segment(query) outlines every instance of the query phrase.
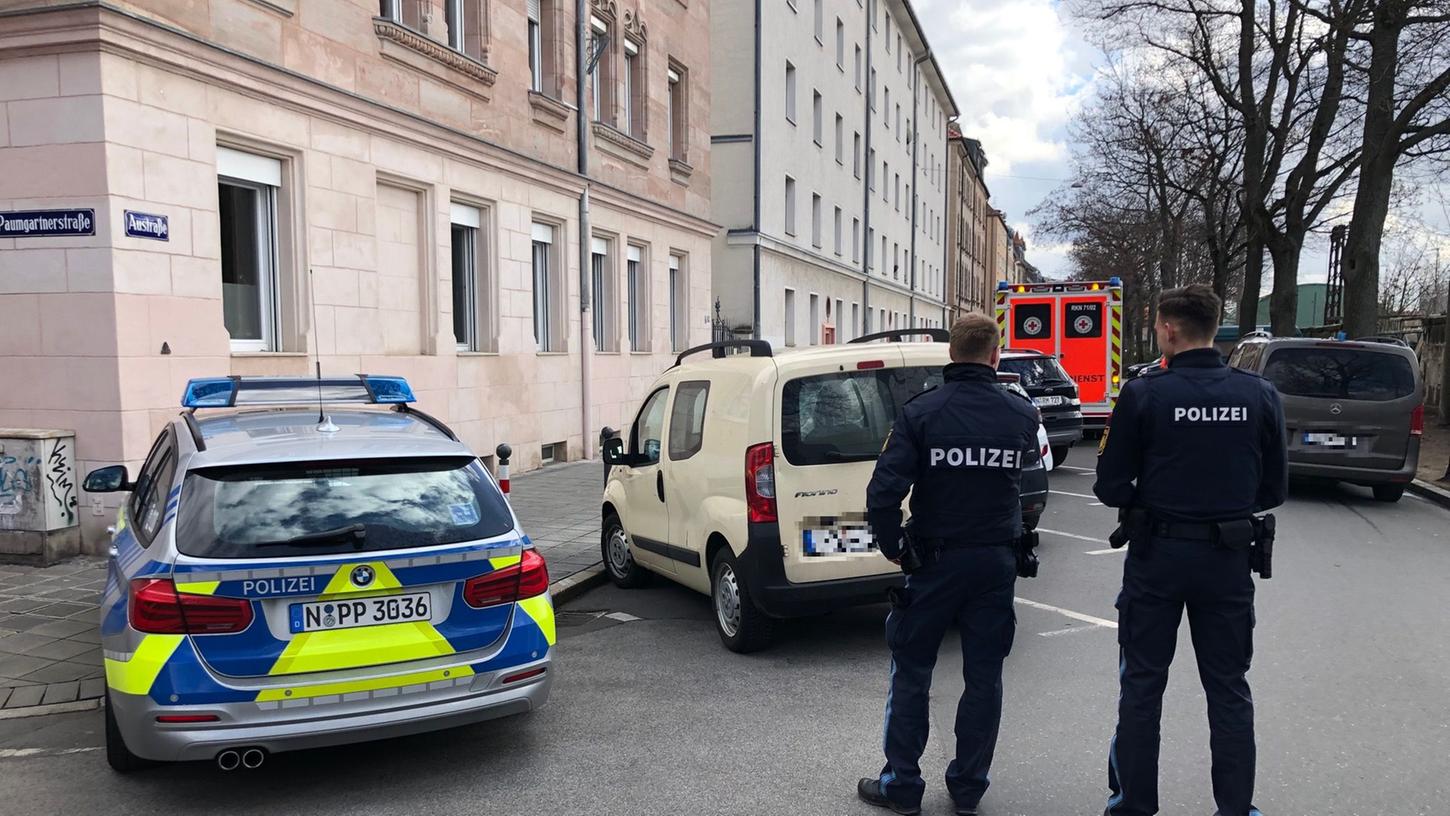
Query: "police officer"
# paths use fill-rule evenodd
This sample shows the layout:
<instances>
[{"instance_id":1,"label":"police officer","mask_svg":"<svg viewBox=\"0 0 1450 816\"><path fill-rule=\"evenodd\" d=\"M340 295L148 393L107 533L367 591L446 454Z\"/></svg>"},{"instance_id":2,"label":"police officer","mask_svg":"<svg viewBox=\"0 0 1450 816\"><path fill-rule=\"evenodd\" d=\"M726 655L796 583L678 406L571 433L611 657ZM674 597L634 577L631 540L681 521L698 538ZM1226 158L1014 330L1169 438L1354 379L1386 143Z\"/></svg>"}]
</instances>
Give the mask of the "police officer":
<instances>
[{"instance_id":1,"label":"police officer","mask_svg":"<svg viewBox=\"0 0 1450 816\"><path fill-rule=\"evenodd\" d=\"M883 554L900 564L903 553L901 503L911 489L912 537L924 566L907 576L905 588L894 595L885 630L892 661L884 731L885 766L878 777L859 780L859 798L901 814L919 814L924 787L918 763L928 738L928 700L932 671L947 627L956 623L963 643L965 688L955 717L956 757L946 771L946 784L960 814L974 814L986 788L1000 720L1003 664L1014 637L1013 593L1017 568L1013 545L1022 530L1019 488L1023 460L1035 453L1038 418L1029 402L999 386L995 369L1000 357L998 326L984 314L974 313L961 318L950 330L950 364L944 368L942 385L917 395L902 407L876 466L867 494L869 520Z\"/></svg>"},{"instance_id":2,"label":"police officer","mask_svg":"<svg viewBox=\"0 0 1450 816\"><path fill-rule=\"evenodd\" d=\"M1220 816L1258 815L1251 802L1256 768L1252 701L1246 677L1252 652L1254 585L1244 530L1253 513L1282 504L1287 490L1287 456L1282 405L1275 387L1256 375L1225 366L1213 345L1222 303L1208 286L1193 285L1161 293L1155 332L1168 366L1150 371L1124 385L1099 450L1094 492L1106 506L1130 509L1125 526L1131 537L1119 601L1120 684L1119 721L1109 752L1109 816L1150 816L1157 813L1161 704L1182 613L1187 611L1200 678L1207 696L1212 758L1211 783Z\"/></svg>"}]
</instances>

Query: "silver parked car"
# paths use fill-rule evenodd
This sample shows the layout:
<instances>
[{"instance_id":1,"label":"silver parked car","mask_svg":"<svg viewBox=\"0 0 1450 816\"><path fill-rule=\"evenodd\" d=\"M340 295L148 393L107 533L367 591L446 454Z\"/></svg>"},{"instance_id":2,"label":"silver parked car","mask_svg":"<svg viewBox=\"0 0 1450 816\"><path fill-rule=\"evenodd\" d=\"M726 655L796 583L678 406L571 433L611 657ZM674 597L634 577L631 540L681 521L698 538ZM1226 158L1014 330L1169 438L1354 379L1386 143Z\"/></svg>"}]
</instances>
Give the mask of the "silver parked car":
<instances>
[{"instance_id":1,"label":"silver parked car","mask_svg":"<svg viewBox=\"0 0 1450 816\"><path fill-rule=\"evenodd\" d=\"M106 748L111 767L126 772L152 761L210 759L224 770L259 767L269 753L411 734L530 711L548 699L555 632L547 572L488 470L442 423L409 408L413 392L401 378L360 377L338 379L224 378L191 381L182 402L188 410L166 425L134 481L120 465L91 472L85 481L88 492L129 491L115 525L100 620L106 677Z\"/></svg>"}]
</instances>

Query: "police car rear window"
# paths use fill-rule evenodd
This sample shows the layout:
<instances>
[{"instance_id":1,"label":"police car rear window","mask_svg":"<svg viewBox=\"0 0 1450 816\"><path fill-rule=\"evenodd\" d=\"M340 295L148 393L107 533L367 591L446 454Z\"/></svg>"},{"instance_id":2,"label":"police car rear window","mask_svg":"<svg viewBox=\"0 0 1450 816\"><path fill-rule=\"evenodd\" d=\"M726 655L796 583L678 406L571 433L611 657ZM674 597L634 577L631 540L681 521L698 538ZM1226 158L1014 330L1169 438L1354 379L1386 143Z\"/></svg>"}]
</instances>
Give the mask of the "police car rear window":
<instances>
[{"instance_id":1,"label":"police car rear window","mask_svg":"<svg viewBox=\"0 0 1450 816\"><path fill-rule=\"evenodd\" d=\"M506 502L476 459L457 457L290 462L197 469L188 473L183 483L176 538L178 549L186 555L215 558L271 558L420 547L464 542L506 534L514 525Z\"/></svg>"},{"instance_id":2,"label":"police car rear window","mask_svg":"<svg viewBox=\"0 0 1450 816\"><path fill-rule=\"evenodd\" d=\"M1264 375L1283 395L1346 400L1387 401L1410 396L1415 390L1414 374L1408 361L1398 354L1346 347L1317 346L1298 348L1283 348L1272 351L1264 370Z\"/></svg>"},{"instance_id":3,"label":"police car rear window","mask_svg":"<svg viewBox=\"0 0 1450 816\"><path fill-rule=\"evenodd\" d=\"M902 367L837 373L798 378L787 382L783 390L781 425L782 431L782 452L791 464L800 466L874 460L878 457L899 407L916 394L941 383L941 368Z\"/></svg>"},{"instance_id":4,"label":"police car rear window","mask_svg":"<svg viewBox=\"0 0 1450 816\"><path fill-rule=\"evenodd\" d=\"M1000 361L999 371L1019 375L1021 385L1025 388L1034 388L1059 385L1071 384L1071 380L1054 357L1028 357L1004 358Z\"/></svg>"}]
</instances>

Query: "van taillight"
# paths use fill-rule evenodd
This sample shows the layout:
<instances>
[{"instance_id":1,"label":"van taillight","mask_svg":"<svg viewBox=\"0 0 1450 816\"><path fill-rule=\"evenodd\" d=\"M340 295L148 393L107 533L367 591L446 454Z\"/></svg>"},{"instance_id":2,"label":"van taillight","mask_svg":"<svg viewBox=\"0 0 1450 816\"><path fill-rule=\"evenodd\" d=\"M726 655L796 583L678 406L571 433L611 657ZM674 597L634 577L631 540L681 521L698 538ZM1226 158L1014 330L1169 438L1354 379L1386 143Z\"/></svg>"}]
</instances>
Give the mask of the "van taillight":
<instances>
[{"instance_id":1,"label":"van taillight","mask_svg":"<svg viewBox=\"0 0 1450 816\"><path fill-rule=\"evenodd\" d=\"M761 443L748 448L746 455L745 475L748 518L749 523L764 523L777 521L777 513L773 461L773 443Z\"/></svg>"},{"instance_id":2,"label":"van taillight","mask_svg":"<svg viewBox=\"0 0 1450 816\"><path fill-rule=\"evenodd\" d=\"M241 632L249 627L253 619L251 600L184 593L178 593L171 579L144 578L132 580L129 604L129 619L131 627L139 632L159 634L221 634Z\"/></svg>"},{"instance_id":3,"label":"van taillight","mask_svg":"<svg viewBox=\"0 0 1450 816\"><path fill-rule=\"evenodd\" d=\"M469 579L464 585L463 598L468 605L474 608L482 608L541 595L548 591L549 581L546 563L542 556L535 549L526 549L522 552L520 563Z\"/></svg>"},{"instance_id":4,"label":"van taillight","mask_svg":"<svg viewBox=\"0 0 1450 816\"><path fill-rule=\"evenodd\" d=\"M1424 404L1419 404L1412 411L1410 419L1410 434L1413 436L1422 436L1424 427Z\"/></svg>"}]
</instances>

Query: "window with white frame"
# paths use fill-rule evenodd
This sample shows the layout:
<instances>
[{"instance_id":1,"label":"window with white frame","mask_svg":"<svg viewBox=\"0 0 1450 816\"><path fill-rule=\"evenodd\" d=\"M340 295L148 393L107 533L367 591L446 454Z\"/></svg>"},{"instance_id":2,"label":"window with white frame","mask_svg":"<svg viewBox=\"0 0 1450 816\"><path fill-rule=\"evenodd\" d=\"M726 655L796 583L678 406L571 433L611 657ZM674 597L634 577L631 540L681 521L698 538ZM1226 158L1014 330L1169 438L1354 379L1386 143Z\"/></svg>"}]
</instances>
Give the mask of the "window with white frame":
<instances>
[{"instance_id":1,"label":"window with white frame","mask_svg":"<svg viewBox=\"0 0 1450 816\"><path fill-rule=\"evenodd\" d=\"M493 323L493 292L489 270L485 229L486 213L481 207L453 202L450 206L450 221L453 327L457 350L474 352L495 350Z\"/></svg>"},{"instance_id":2,"label":"window with white frame","mask_svg":"<svg viewBox=\"0 0 1450 816\"><path fill-rule=\"evenodd\" d=\"M784 226L786 234L792 236L796 235L796 185L794 179L788 176L785 178L784 195Z\"/></svg>"},{"instance_id":3,"label":"window with white frame","mask_svg":"<svg viewBox=\"0 0 1450 816\"><path fill-rule=\"evenodd\" d=\"M222 294L224 324L231 338L233 352L279 351L279 298L277 237L278 223L278 195L282 186L283 168L279 160L218 146L217 156Z\"/></svg>"},{"instance_id":4,"label":"window with white frame","mask_svg":"<svg viewBox=\"0 0 1450 816\"><path fill-rule=\"evenodd\" d=\"M590 73L590 103L593 120L613 124L613 103L612 92L614 84L613 64L610 55L611 49L606 45ZM593 41L607 41L610 35L608 24L597 17L590 17L590 28Z\"/></svg>"},{"instance_id":5,"label":"window with white frame","mask_svg":"<svg viewBox=\"0 0 1450 816\"><path fill-rule=\"evenodd\" d=\"M838 164L844 164L844 119L839 113L835 117L835 158Z\"/></svg>"},{"instance_id":6,"label":"window with white frame","mask_svg":"<svg viewBox=\"0 0 1450 816\"><path fill-rule=\"evenodd\" d=\"M530 73L530 90L541 93L545 92L544 78L545 74L545 37L543 0L527 0L527 27ZM552 0L549 0L550 12L552 12Z\"/></svg>"},{"instance_id":7,"label":"window with white frame","mask_svg":"<svg viewBox=\"0 0 1450 816\"><path fill-rule=\"evenodd\" d=\"M632 351L648 351L650 347L649 308L649 285L647 259L644 247L637 245L630 245L627 250L627 261L628 335Z\"/></svg>"},{"instance_id":8,"label":"window with white frame","mask_svg":"<svg viewBox=\"0 0 1450 816\"><path fill-rule=\"evenodd\" d=\"M834 322L835 330L833 342L838 344L844 342L845 327L843 326L844 320L844 308L843 299L835 299Z\"/></svg>"},{"instance_id":9,"label":"window with white frame","mask_svg":"<svg viewBox=\"0 0 1450 816\"><path fill-rule=\"evenodd\" d=\"M852 222L851 235L852 263L859 263L860 259L860 236L859 232L860 222L858 218L853 217Z\"/></svg>"},{"instance_id":10,"label":"window with white frame","mask_svg":"<svg viewBox=\"0 0 1450 816\"><path fill-rule=\"evenodd\" d=\"M836 65L838 69L844 70L845 42L845 29L844 22L838 17L836 21Z\"/></svg>"},{"instance_id":11,"label":"window with white frame","mask_svg":"<svg viewBox=\"0 0 1450 816\"><path fill-rule=\"evenodd\" d=\"M611 240L595 236L591 240L591 297L593 306L592 315L592 334L596 350L607 352L617 351L617 333L612 330L617 312L614 292L615 267L612 261Z\"/></svg>"},{"instance_id":12,"label":"window with white frame","mask_svg":"<svg viewBox=\"0 0 1450 816\"><path fill-rule=\"evenodd\" d=\"M818 43L823 45L824 41L823 24L823 0L813 0L813 15L814 35Z\"/></svg>"},{"instance_id":13,"label":"window with white frame","mask_svg":"<svg viewBox=\"0 0 1450 816\"><path fill-rule=\"evenodd\" d=\"M809 296L808 327L809 345L814 346L820 344L821 317L820 316L820 297L816 294L812 292Z\"/></svg>"},{"instance_id":14,"label":"window with white frame","mask_svg":"<svg viewBox=\"0 0 1450 816\"><path fill-rule=\"evenodd\" d=\"M863 330L859 321L859 303L853 302L851 305L851 321L849 335L846 339L854 339Z\"/></svg>"},{"instance_id":15,"label":"window with white frame","mask_svg":"<svg viewBox=\"0 0 1450 816\"><path fill-rule=\"evenodd\" d=\"M631 136L642 141L646 139L646 128L648 103L646 69L646 58L639 44L627 38L624 43L623 98L623 126Z\"/></svg>"},{"instance_id":16,"label":"window with white frame","mask_svg":"<svg viewBox=\"0 0 1450 816\"><path fill-rule=\"evenodd\" d=\"M796 67L787 60L785 67L785 114L788 121L794 125L796 119Z\"/></svg>"},{"instance_id":17,"label":"window with white frame","mask_svg":"<svg viewBox=\"0 0 1450 816\"><path fill-rule=\"evenodd\" d=\"M484 33L486 22L486 0L444 0L444 10L450 47L476 60L482 60L484 55Z\"/></svg>"},{"instance_id":18,"label":"window with white frame","mask_svg":"<svg viewBox=\"0 0 1450 816\"><path fill-rule=\"evenodd\" d=\"M683 162L687 161L689 120L688 115L687 70L671 60L667 73L667 121L669 133L670 158Z\"/></svg>"},{"instance_id":19,"label":"window with white frame","mask_svg":"<svg viewBox=\"0 0 1450 816\"><path fill-rule=\"evenodd\" d=\"M420 0L380 0L380 16L415 30L422 30L422 14L423 8Z\"/></svg>"},{"instance_id":20,"label":"window with white frame","mask_svg":"<svg viewBox=\"0 0 1450 816\"><path fill-rule=\"evenodd\" d=\"M853 73L854 79L854 87L859 93L862 89L862 50L860 46L856 44L854 52L854 69Z\"/></svg>"},{"instance_id":21,"label":"window with white frame","mask_svg":"<svg viewBox=\"0 0 1450 816\"><path fill-rule=\"evenodd\" d=\"M672 352L683 351L688 345L688 310L687 265L685 256L678 253L670 253L668 266L669 314L670 318L669 331Z\"/></svg>"},{"instance_id":22,"label":"window with white frame","mask_svg":"<svg viewBox=\"0 0 1450 816\"><path fill-rule=\"evenodd\" d=\"M853 176L858 179L861 177L861 137L859 132L853 132Z\"/></svg>"},{"instance_id":23,"label":"window with white frame","mask_svg":"<svg viewBox=\"0 0 1450 816\"><path fill-rule=\"evenodd\" d=\"M533 329L537 350L541 352L559 351L563 349L563 339L560 324L562 293L557 247L563 241L557 228L550 224L534 222L532 228Z\"/></svg>"}]
</instances>

